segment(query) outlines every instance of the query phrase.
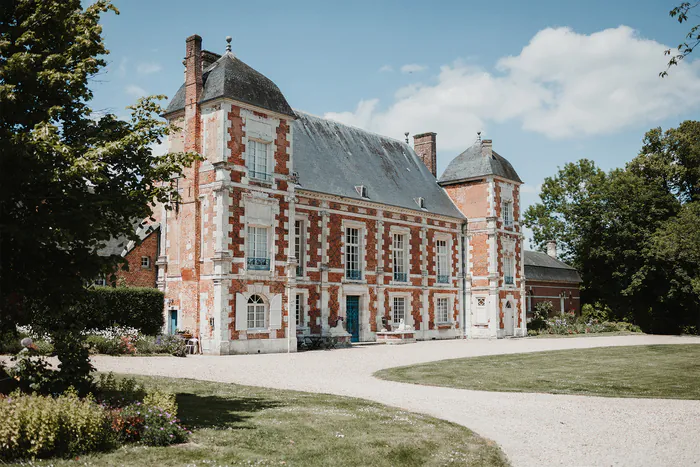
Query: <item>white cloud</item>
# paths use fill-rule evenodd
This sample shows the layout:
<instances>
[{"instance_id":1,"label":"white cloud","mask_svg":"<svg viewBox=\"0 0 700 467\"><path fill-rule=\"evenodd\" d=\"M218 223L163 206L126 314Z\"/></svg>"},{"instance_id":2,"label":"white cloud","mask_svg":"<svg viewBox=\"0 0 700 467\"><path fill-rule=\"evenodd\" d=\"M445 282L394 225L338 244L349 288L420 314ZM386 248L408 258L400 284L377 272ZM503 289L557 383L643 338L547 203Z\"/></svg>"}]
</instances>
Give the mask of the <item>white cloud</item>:
<instances>
[{"instance_id":1,"label":"white cloud","mask_svg":"<svg viewBox=\"0 0 700 467\"><path fill-rule=\"evenodd\" d=\"M140 74L150 74L158 72L162 70L162 66L160 64L156 63L140 63L137 67L137 72Z\"/></svg>"},{"instance_id":2,"label":"white cloud","mask_svg":"<svg viewBox=\"0 0 700 467\"><path fill-rule=\"evenodd\" d=\"M520 188L520 193L523 194L539 194L539 193L541 189L541 184L535 185L527 184L523 184Z\"/></svg>"},{"instance_id":3,"label":"white cloud","mask_svg":"<svg viewBox=\"0 0 700 467\"><path fill-rule=\"evenodd\" d=\"M423 71L427 69L427 66L425 66L417 64L406 64L401 67L400 70L403 73L410 73L419 72Z\"/></svg>"},{"instance_id":4,"label":"white cloud","mask_svg":"<svg viewBox=\"0 0 700 467\"><path fill-rule=\"evenodd\" d=\"M659 78L658 73L665 68L667 57L662 53L667 47L657 42L641 38L629 27L622 26L590 34L578 34L567 28L548 28L537 33L518 55L501 58L493 72L459 61L442 67L434 84L415 84L396 90L393 103L382 110L377 99L363 99L354 111L325 114L330 118L399 138L406 131L413 133L431 131L439 132L438 145L444 149L458 150L473 140L472 136L489 124L515 120L525 129L554 138L568 138L612 133L637 124L651 124L665 118L700 107L700 60L682 62L668 78Z\"/></svg>"},{"instance_id":5,"label":"white cloud","mask_svg":"<svg viewBox=\"0 0 700 467\"><path fill-rule=\"evenodd\" d=\"M118 68L118 72L119 76L123 77L126 76L127 71L128 57L122 57L119 64Z\"/></svg>"},{"instance_id":6,"label":"white cloud","mask_svg":"<svg viewBox=\"0 0 700 467\"><path fill-rule=\"evenodd\" d=\"M392 66L390 65L382 65L384 66L380 67L378 71L381 72L392 72L394 71Z\"/></svg>"},{"instance_id":7,"label":"white cloud","mask_svg":"<svg viewBox=\"0 0 700 467\"><path fill-rule=\"evenodd\" d=\"M126 93L135 97L142 97L147 95L147 91L142 88L136 85L131 84L126 86L125 91Z\"/></svg>"}]
</instances>

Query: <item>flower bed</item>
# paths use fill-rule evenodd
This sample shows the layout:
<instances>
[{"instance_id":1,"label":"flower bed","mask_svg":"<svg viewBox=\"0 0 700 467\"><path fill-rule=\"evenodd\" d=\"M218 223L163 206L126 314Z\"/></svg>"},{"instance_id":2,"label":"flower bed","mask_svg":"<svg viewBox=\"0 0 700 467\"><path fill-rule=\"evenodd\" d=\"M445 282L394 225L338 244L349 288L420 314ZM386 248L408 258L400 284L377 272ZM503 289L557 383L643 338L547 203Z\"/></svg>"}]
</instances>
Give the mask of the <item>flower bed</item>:
<instances>
[{"instance_id":1,"label":"flower bed","mask_svg":"<svg viewBox=\"0 0 700 467\"><path fill-rule=\"evenodd\" d=\"M191 432L181 425L177 417L177 407L174 394L156 389L144 388L131 379L124 379L117 383L113 376L102 376L96 386L97 400L91 395L80 399L75 391L69 390L56 397L22 393L18 389L8 396L0 395L0 456L3 460L57 457L68 457L90 452L106 451L127 443L139 443L151 446L165 446L186 441Z\"/></svg>"},{"instance_id":2,"label":"flower bed","mask_svg":"<svg viewBox=\"0 0 700 467\"><path fill-rule=\"evenodd\" d=\"M102 330L90 330L83 333L90 352L94 354L119 355L150 355L159 354L181 356L186 356L185 341L181 336L165 335L150 336L140 333L137 329L127 327L115 326ZM0 336L0 354L11 354L18 353L22 348L20 341L24 338L31 338L36 347L35 351L40 355L52 355L54 351L53 344L49 336L36 333L28 326L18 328L15 334L7 334Z\"/></svg>"},{"instance_id":3,"label":"flower bed","mask_svg":"<svg viewBox=\"0 0 700 467\"><path fill-rule=\"evenodd\" d=\"M528 324L528 336L545 335L569 335L599 333L618 332L641 333L641 327L627 322L618 322L607 320L608 314L605 310L595 309L589 305L585 305L582 315L578 316L572 311L554 317L550 317L552 310L552 302L541 302L536 307L534 316Z\"/></svg>"}]
</instances>

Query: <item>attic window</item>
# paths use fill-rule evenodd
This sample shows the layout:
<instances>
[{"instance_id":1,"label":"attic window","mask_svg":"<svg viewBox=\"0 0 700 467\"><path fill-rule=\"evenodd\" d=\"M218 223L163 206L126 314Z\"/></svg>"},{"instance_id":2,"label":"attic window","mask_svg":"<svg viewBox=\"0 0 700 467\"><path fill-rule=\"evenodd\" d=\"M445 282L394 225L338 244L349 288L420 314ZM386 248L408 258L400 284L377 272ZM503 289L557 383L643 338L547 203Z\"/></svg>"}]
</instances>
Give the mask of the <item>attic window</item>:
<instances>
[{"instance_id":1,"label":"attic window","mask_svg":"<svg viewBox=\"0 0 700 467\"><path fill-rule=\"evenodd\" d=\"M355 189L359 195L363 198L368 198L367 192L367 188L363 185L357 185L359 186L355 186Z\"/></svg>"},{"instance_id":2,"label":"attic window","mask_svg":"<svg viewBox=\"0 0 700 467\"><path fill-rule=\"evenodd\" d=\"M415 203L422 209L425 209L425 201L423 197L416 197L418 198L414 198Z\"/></svg>"}]
</instances>

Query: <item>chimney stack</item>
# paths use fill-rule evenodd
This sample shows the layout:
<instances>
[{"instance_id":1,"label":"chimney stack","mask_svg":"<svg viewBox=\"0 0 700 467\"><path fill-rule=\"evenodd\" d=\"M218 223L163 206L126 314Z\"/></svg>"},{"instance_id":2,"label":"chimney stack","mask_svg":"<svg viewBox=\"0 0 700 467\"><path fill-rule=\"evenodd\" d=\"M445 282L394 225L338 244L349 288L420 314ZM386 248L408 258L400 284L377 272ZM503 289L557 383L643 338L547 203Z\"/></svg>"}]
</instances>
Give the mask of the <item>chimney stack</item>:
<instances>
[{"instance_id":1,"label":"chimney stack","mask_svg":"<svg viewBox=\"0 0 700 467\"><path fill-rule=\"evenodd\" d=\"M485 139L481 141L481 155L484 157L488 157L488 158L492 157L492 140L490 139Z\"/></svg>"},{"instance_id":2,"label":"chimney stack","mask_svg":"<svg viewBox=\"0 0 700 467\"><path fill-rule=\"evenodd\" d=\"M203 89L202 72L202 38L196 34L186 38L185 77L185 151L200 152L199 136L200 122L199 100Z\"/></svg>"},{"instance_id":3,"label":"chimney stack","mask_svg":"<svg viewBox=\"0 0 700 467\"><path fill-rule=\"evenodd\" d=\"M414 150L432 174L436 177L437 168L436 137L436 133L432 132L425 133L414 135Z\"/></svg>"},{"instance_id":4,"label":"chimney stack","mask_svg":"<svg viewBox=\"0 0 700 467\"><path fill-rule=\"evenodd\" d=\"M557 245L556 241L549 241L547 244L547 252L548 256L553 257L551 258L557 259Z\"/></svg>"}]
</instances>

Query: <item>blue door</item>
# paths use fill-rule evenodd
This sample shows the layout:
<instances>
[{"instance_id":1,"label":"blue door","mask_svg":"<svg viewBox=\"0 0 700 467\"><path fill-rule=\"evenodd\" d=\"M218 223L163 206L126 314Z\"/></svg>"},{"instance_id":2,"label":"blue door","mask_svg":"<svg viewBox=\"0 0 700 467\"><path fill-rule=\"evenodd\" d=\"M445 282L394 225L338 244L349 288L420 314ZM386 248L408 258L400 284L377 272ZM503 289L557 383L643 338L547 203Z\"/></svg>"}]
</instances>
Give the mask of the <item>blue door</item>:
<instances>
[{"instance_id":1,"label":"blue door","mask_svg":"<svg viewBox=\"0 0 700 467\"><path fill-rule=\"evenodd\" d=\"M177 310L170 310L170 327L169 325L170 334L175 334L175 333L177 329Z\"/></svg>"},{"instance_id":2,"label":"blue door","mask_svg":"<svg viewBox=\"0 0 700 467\"><path fill-rule=\"evenodd\" d=\"M351 334L351 342L359 342L359 296L346 296L346 331Z\"/></svg>"}]
</instances>

